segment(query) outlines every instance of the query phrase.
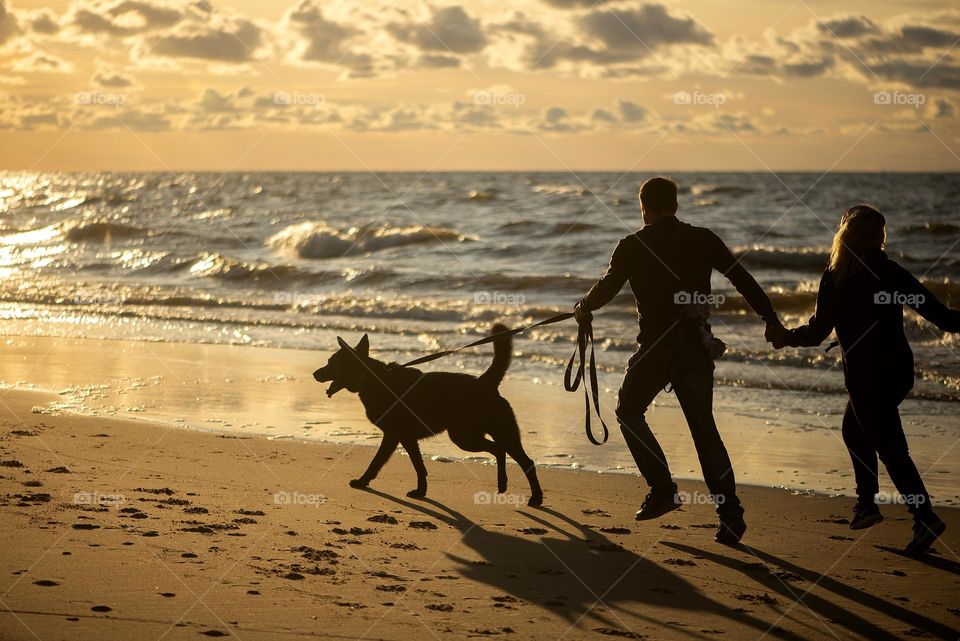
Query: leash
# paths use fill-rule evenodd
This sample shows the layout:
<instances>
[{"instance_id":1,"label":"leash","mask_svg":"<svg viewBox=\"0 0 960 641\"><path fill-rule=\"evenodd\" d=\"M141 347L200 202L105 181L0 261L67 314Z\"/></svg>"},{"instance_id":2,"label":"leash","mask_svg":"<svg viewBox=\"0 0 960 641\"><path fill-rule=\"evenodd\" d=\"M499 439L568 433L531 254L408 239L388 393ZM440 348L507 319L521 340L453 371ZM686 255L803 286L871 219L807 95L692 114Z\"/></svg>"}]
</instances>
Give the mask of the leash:
<instances>
[{"instance_id":1,"label":"leash","mask_svg":"<svg viewBox=\"0 0 960 641\"><path fill-rule=\"evenodd\" d=\"M599 388L595 362L594 339L591 320L589 315L588 319L579 325L576 350L570 359L564 374L564 386L566 391L575 392L582 382L584 386L585 424L585 429L588 440L595 445L602 445L608 440L609 431L600 413ZM594 437L591 424L590 398L592 394L593 404L602 428L602 440L598 440ZM588 344L590 349L589 365L590 391L587 390L585 368L587 363L586 358L586 352ZM575 362L579 355L579 362L575 377L571 380Z\"/></svg>"},{"instance_id":2,"label":"leash","mask_svg":"<svg viewBox=\"0 0 960 641\"><path fill-rule=\"evenodd\" d=\"M589 441L595 445L600 445L607 442L609 431L600 413L599 388L595 362L594 339L591 322L589 320L578 326L577 347L568 364L564 376L564 387L566 391L575 392L583 381L584 385L585 417L585 430ZM564 321L574 317L574 313L566 312L548 318L542 321L523 327L496 333L457 348L445 350L417 358L402 364L403 367L413 366L439 359L470 348L486 344L536 328ZM602 440L598 440L594 437L591 426L590 409L590 396L592 395L594 408L603 430ZM588 343L590 348L589 368L590 390L586 387L586 351ZM575 376L571 379L575 362L579 354L579 364Z\"/></svg>"}]
</instances>

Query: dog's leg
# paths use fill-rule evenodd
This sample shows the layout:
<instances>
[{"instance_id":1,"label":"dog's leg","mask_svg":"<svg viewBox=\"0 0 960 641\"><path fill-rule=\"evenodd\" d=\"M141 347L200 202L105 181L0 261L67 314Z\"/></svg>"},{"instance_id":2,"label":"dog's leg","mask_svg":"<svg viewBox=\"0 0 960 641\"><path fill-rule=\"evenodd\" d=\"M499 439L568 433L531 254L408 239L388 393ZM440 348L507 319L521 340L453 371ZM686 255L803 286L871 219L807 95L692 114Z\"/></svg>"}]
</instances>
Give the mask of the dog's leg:
<instances>
[{"instance_id":1,"label":"dog's leg","mask_svg":"<svg viewBox=\"0 0 960 641\"><path fill-rule=\"evenodd\" d=\"M488 439L482 434L470 431L460 430L450 430L449 435L452 442L460 448L468 452L487 452L494 456L497 463L497 470L498 492L503 493L507 491L506 453L504 448L494 441Z\"/></svg>"},{"instance_id":2,"label":"dog's leg","mask_svg":"<svg viewBox=\"0 0 960 641\"><path fill-rule=\"evenodd\" d=\"M413 498L425 498L427 491L427 472L417 440L413 438L405 440L401 443L407 452L415 469L417 476L417 488L407 493L407 496Z\"/></svg>"},{"instance_id":3,"label":"dog's leg","mask_svg":"<svg viewBox=\"0 0 960 641\"><path fill-rule=\"evenodd\" d=\"M399 443L399 439L391 435L385 433L382 440L379 448L369 465L365 473L360 478L349 481L349 486L356 488L365 488L374 479L393 453Z\"/></svg>"},{"instance_id":4,"label":"dog's leg","mask_svg":"<svg viewBox=\"0 0 960 641\"><path fill-rule=\"evenodd\" d=\"M536 472L535 463L525 452L518 438L516 442L512 443L507 447L507 451L510 455L518 464L524 472L530 485L531 492L531 496L527 503L531 507L537 507L543 504L543 493Z\"/></svg>"}]
</instances>

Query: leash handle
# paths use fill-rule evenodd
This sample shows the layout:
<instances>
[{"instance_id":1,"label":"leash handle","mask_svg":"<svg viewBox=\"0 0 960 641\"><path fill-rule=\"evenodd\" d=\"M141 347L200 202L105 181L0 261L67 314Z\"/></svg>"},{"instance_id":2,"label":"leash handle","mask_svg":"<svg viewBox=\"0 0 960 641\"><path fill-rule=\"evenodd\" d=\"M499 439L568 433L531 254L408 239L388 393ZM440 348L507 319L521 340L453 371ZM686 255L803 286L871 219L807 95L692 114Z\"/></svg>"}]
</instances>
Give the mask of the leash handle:
<instances>
[{"instance_id":1,"label":"leash handle","mask_svg":"<svg viewBox=\"0 0 960 641\"><path fill-rule=\"evenodd\" d=\"M581 381L584 385L585 425L585 429L588 440L595 445L602 445L608 440L609 432L600 412L600 400L598 378L596 370L596 364L592 323L586 320L578 327L577 346L567 365L564 375L564 386L566 391L574 392L579 389ZM591 425L591 395L593 400L593 405L602 429L602 440L597 440L593 433ZM590 390L586 387L586 374L585 370L587 365L586 353L588 344L590 349L589 366ZM573 377L574 366L579 355L579 362Z\"/></svg>"}]
</instances>

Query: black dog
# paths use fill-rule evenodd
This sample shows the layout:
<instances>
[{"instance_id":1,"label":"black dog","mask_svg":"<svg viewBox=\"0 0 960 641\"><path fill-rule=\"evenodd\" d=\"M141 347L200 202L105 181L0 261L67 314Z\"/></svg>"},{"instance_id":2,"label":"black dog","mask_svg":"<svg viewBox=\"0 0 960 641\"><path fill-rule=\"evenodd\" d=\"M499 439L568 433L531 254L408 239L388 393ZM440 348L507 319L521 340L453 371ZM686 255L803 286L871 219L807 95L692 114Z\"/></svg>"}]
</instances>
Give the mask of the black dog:
<instances>
[{"instance_id":1,"label":"black dog","mask_svg":"<svg viewBox=\"0 0 960 641\"><path fill-rule=\"evenodd\" d=\"M505 457L508 453L523 469L531 488L530 506L541 505L543 497L534 464L522 447L518 425L510 405L497 391L510 362L512 349L509 336L494 342L494 359L489 368L479 377L461 373L432 372L424 373L417 369L380 361L369 357L369 338L365 334L354 349L338 337L340 348L323 367L312 374L318 382L332 382L327 391L328 398L343 388L358 394L369 420L383 431L383 440L367 470L360 478L350 481L351 487L364 488L373 480L399 444L407 451L417 474L417 488L407 493L410 497L423 498L427 490L427 473L418 444L419 440L434 436L446 430L454 444L469 452L489 452L496 458L498 469L498 492L505 492L507 487ZM507 330L501 324L493 327L494 334Z\"/></svg>"}]
</instances>

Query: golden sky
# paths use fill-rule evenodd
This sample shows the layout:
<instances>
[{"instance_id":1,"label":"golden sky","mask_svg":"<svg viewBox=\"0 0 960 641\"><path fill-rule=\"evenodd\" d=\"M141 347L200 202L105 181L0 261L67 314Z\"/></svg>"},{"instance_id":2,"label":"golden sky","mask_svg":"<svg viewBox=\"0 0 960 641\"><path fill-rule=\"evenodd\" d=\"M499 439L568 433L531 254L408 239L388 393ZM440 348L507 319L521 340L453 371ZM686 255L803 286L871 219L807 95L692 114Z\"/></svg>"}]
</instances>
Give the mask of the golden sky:
<instances>
[{"instance_id":1,"label":"golden sky","mask_svg":"<svg viewBox=\"0 0 960 641\"><path fill-rule=\"evenodd\" d=\"M65 170L569 170L960 170L960 11L953 2L777 0L590 0L354 1L0 0L0 169Z\"/></svg>"}]
</instances>

